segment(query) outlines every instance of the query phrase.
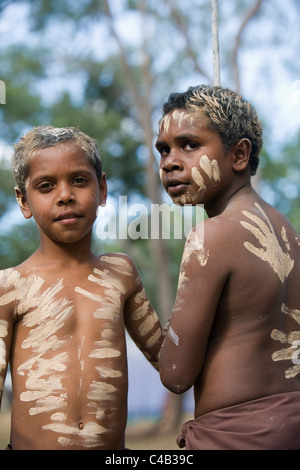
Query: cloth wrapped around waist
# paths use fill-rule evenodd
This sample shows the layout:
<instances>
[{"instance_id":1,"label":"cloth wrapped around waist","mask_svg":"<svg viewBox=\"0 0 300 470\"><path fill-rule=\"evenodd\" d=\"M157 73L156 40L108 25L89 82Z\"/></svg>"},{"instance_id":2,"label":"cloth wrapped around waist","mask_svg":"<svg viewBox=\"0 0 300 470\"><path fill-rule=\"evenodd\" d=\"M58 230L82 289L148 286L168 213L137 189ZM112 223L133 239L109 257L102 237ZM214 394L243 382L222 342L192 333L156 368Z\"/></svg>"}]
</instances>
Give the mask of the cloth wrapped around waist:
<instances>
[{"instance_id":1,"label":"cloth wrapped around waist","mask_svg":"<svg viewBox=\"0 0 300 470\"><path fill-rule=\"evenodd\" d=\"M300 392L288 392L269 396L213 411L185 423L180 434L177 439L177 443L180 448L184 447L188 450L300 450Z\"/></svg>"}]
</instances>

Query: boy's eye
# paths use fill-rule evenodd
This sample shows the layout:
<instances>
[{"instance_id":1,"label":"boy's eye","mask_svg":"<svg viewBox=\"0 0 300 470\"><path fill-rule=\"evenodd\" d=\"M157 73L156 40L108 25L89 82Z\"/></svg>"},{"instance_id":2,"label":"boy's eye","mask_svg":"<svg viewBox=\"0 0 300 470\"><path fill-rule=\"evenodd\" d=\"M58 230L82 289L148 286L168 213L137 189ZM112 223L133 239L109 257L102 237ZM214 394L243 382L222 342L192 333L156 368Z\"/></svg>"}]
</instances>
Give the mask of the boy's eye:
<instances>
[{"instance_id":1,"label":"boy's eye","mask_svg":"<svg viewBox=\"0 0 300 470\"><path fill-rule=\"evenodd\" d=\"M88 181L86 177L79 176L75 178L74 177L73 183L79 185L83 185L87 183Z\"/></svg>"},{"instance_id":2,"label":"boy's eye","mask_svg":"<svg viewBox=\"0 0 300 470\"><path fill-rule=\"evenodd\" d=\"M164 156L169 154L170 150L171 149L167 146L163 146L159 148L158 149L158 150L161 156Z\"/></svg>"},{"instance_id":3,"label":"boy's eye","mask_svg":"<svg viewBox=\"0 0 300 470\"><path fill-rule=\"evenodd\" d=\"M53 187L54 185L52 183L48 182L44 182L40 183L37 187L39 191L40 190L42 192L46 192L50 191Z\"/></svg>"},{"instance_id":4,"label":"boy's eye","mask_svg":"<svg viewBox=\"0 0 300 470\"><path fill-rule=\"evenodd\" d=\"M195 142L189 141L190 142L186 142L184 146L187 150L193 150L197 149L199 145Z\"/></svg>"}]
</instances>

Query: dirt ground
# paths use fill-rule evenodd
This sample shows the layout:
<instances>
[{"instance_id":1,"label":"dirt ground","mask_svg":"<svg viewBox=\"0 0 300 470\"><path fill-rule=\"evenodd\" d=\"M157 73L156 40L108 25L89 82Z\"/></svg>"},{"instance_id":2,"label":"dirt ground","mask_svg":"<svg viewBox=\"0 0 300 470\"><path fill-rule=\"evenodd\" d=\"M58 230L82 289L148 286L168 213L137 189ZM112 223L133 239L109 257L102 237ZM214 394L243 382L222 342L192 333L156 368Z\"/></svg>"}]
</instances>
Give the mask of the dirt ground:
<instances>
[{"instance_id":1,"label":"dirt ground","mask_svg":"<svg viewBox=\"0 0 300 470\"><path fill-rule=\"evenodd\" d=\"M0 412L0 450L3 450L9 442L10 428L10 411Z\"/></svg>"},{"instance_id":2,"label":"dirt ground","mask_svg":"<svg viewBox=\"0 0 300 470\"><path fill-rule=\"evenodd\" d=\"M141 421L134 424L127 426L126 439L126 444L127 448L134 450L179 450L179 449L176 443L178 432L174 431L173 433L163 434L156 434L151 432L153 429L153 423L145 421Z\"/></svg>"},{"instance_id":3,"label":"dirt ground","mask_svg":"<svg viewBox=\"0 0 300 470\"><path fill-rule=\"evenodd\" d=\"M169 434L158 435L154 435L150 432L153 426L152 422L142 421L140 422L135 422L134 424L128 425L126 435L126 447L133 450L179 450L179 449L176 443L177 432ZM3 450L9 442L10 430L10 411L8 410L0 413L0 450Z\"/></svg>"}]
</instances>

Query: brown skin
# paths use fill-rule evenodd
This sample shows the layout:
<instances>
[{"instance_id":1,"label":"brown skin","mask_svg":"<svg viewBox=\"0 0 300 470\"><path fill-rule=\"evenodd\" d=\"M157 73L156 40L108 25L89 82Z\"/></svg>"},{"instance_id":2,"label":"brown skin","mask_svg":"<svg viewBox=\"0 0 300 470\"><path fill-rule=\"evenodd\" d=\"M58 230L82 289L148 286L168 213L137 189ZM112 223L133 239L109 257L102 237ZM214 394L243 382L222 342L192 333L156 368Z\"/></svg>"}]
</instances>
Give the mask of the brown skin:
<instances>
[{"instance_id":1,"label":"brown skin","mask_svg":"<svg viewBox=\"0 0 300 470\"><path fill-rule=\"evenodd\" d=\"M98 180L95 170L82 150L71 142L40 150L31 160L26 196L16 189L17 198L25 219L34 216L40 235L40 246L34 254L18 267L0 272L0 319L3 325L8 325L8 334L3 336L11 367L13 388L11 445L15 450L62 449L82 450L89 449L124 449L127 414L127 391L128 385L125 328L153 365L158 369L158 355L162 341L161 326L156 315L143 292L143 286L134 262L128 257L119 253L111 253L97 257L90 250L92 228L98 206L105 202L107 193L105 174ZM144 321L150 321L150 327L145 331ZM2 367L1 376L5 378L6 368Z\"/></svg>"},{"instance_id":2,"label":"brown skin","mask_svg":"<svg viewBox=\"0 0 300 470\"><path fill-rule=\"evenodd\" d=\"M195 407L195 417L220 408L279 393L300 390L300 318L295 311L300 310L300 237L286 218L260 198L251 186L249 163L251 144L248 139L242 139L225 154L220 136L207 127L205 118L198 117L191 122L187 111L179 110L183 113L180 120L171 111L167 127L162 120L157 143L157 147L161 155L160 170L162 182L166 190L176 203L203 204L209 218L194 228L187 242L181 267L181 275L175 303L168 329L160 354L160 374L163 385L176 393L182 393L194 385ZM220 181L213 180L199 165L199 159L205 155L212 161L216 159L220 172ZM202 176L207 190L201 192L192 175L192 169L197 167ZM203 249L193 243L195 235L204 233ZM294 311L294 316L283 312L283 304ZM275 246L278 256L274 258Z\"/></svg>"}]
</instances>

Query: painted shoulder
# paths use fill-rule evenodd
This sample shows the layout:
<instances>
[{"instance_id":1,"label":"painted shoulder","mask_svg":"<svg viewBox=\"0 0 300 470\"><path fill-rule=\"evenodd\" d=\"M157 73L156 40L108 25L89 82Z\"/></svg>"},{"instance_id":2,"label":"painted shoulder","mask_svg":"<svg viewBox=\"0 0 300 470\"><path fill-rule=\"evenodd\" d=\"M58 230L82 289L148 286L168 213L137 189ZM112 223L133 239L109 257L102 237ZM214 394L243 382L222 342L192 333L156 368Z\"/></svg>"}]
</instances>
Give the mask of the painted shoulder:
<instances>
[{"instance_id":1,"label":"painted shoulder","mask_svg":"<svg viewBox=\"0 0 300 470\"><path fill-rule=\"evenodd\" d=\"M136 274L137 269L135 263L131 257L123 253L117 252L112 252L104 254L99 256L99 262L107 264L107 267L114 270L124 274Z\"/></svg>"},{"instance_id":2,"label":"painted shoulder","mask_svg":"<svg viewBox=\"0 0 300 470\"><path fill-rule=\"evenodd\" d=\"M234 236L238 236L238 234L244 232L241 223L242 217L242 213L240 218L226 217L222 216L218 216L206 219L202 222L200 222L192 228L187 238L194 238L197 234L197 238L203 241L204 245L209 244L219 243L230 239Z\"/></svg>"},{"instance_id":3,"label":"painted shoulder","mask_svg":"<svg viewBox=\"0 0 300 470\"><path fill-rule=\"evenodd\" d=\"M5 268L7 269L0 270L0 289L3 289L8 288L14 285L15 285L16 281L20 279L21 275L18 269L16 268Z\"/></svg>"}]
</instances>

